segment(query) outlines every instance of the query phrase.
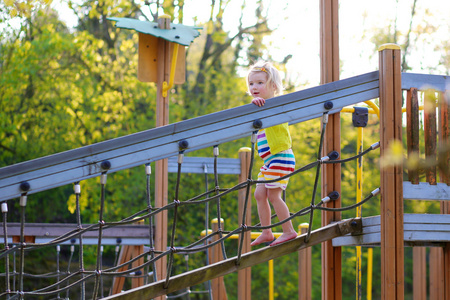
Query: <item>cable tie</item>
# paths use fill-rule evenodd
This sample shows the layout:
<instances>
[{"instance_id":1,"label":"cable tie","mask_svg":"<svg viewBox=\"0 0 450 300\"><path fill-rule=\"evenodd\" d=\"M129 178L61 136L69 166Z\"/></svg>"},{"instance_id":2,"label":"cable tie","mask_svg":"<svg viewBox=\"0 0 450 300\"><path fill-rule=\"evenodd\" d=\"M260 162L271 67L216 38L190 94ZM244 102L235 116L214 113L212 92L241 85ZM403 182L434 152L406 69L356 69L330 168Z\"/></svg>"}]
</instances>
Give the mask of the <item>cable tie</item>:
<instances>
[{"instance_id":1,"label":"cable tie","mask_svg":"<svg viewBox=\"0 0 450 300\"><path fill-rule=\"evenodd\" d=\"M375 190L371 192L372 196L375 196L379 194L380 192L380 188L379 188L375 189Z\"/></svg>"},{"instance_id":2,"label":"cable tie","mask_svg":"<svg viewBox=\"0 0 450 300\"><path fill-rule=\"evenodd\" d=\"M81 188L79 182L78 182L74 184L74 193L76 194L80 194L81 192Z\"/></svg>"},{"instance_id":3,"label":"cable tie","mask_svg":"<svg viewBox=\"0 0 450 300\"><path fill-rule=\"evenodd\" d=\"M371 145L372 150L374 150L380 147L380 141L377 142Z\"/></svg>"},{"instance_id":4,"label":"cable tie","mask_svg":"<svg viewBox=\"0 0 450 300\"><path fill-rule=\"evenodd\" d=\"M215 145L213 149L213 152L214 156L219 156L219 150L218 145Z\"/></svg>"},{"instance_id":5,"label":"cable tie","mask_svg":"<svg viewBox=\"0 0 450 300\"><path fill-rule=\"evenodd\" d=\"M257 139L257 134L256 136L257 131L254 131L252 134L251 139L251 143L254 143L252 144L256 143Z\"/></svg>"},{"instance_id":6,"label":"cable tie","mask_svg":"<svg viewBox=\"0 0 450 300\"><path fill-rule=\"evenodd\" d=\"M180 151L178 155L178 164L182 164L183 162L184 155L184 151Z\"/></svg>"},{"instance_id":7,"label":"cable tie","mask_svg":"<svg viewBox=\"0 0 450 300\"><path fill-rule=\"evenodd\" d=\"M146 164L145 166L146 174L149 175L150 175L152 171L151 170L151 165L150 164Z\"/></svg>"},{"instance_id":8,"label":"cable tie","mask_svg":"<svg viewBox=\"0 0 450 300\"><path fill-rule=\"evenodd\" d=\"M2 212L3 213L7 213L8 211L8 207L6 202L3 202L1 206Z\"/></svg>"},{"instance_id":9,"label":"cable tie","mask_svg":"<svg viewBox=\"0 0 450 300\"><path fill-rule=\"evenodd\" d=\"M20 197L20 206L25 207L27 203L27 196L26 194L22 194Z\"/></svg>"},{"instance_id":10,"label":"cable tie","mask_svg":"<svg viewBox=\"0 0 450 300\"><path fill-rule=\"evenodd\" d=\"M330 160L329 156L325 156L321 158L320 161L320 162L329 161Z\"/></svg>"},{"instance_id":11,"label":"cable tie","mask_svg":"<svg viewBox=\"0 0 450 300\"><path fill-rule=\"evenodd\" d=\"M102 173L101 175L100 182L102 185L106 185L107 179L107 175L106 173Z\"/></svg>"}]
</instances>

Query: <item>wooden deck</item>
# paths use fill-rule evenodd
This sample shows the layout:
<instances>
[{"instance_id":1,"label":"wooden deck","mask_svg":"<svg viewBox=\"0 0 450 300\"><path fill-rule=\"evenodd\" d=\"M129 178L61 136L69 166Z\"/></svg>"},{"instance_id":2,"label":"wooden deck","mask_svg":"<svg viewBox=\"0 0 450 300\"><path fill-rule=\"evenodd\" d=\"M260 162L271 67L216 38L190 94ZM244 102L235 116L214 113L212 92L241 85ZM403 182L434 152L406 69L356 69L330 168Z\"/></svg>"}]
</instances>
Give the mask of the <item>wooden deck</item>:
<instances>
[{"instance_id":1,"label":"wooden deck","mask_svg":"<svg viewBox=\"0 0 450 300\"><path fill-rule=\"evenodd\" d=\"M443 247L446 242L450 242L450 215L446 214L404 214L404 246L434 246ZM339 237L333 239L333 246L365 246L369 247L380 246L381 234L380 216L373 216L362 219L362 233L357 233L349 234L345 236Z\"/></svg>"}]
</instances>

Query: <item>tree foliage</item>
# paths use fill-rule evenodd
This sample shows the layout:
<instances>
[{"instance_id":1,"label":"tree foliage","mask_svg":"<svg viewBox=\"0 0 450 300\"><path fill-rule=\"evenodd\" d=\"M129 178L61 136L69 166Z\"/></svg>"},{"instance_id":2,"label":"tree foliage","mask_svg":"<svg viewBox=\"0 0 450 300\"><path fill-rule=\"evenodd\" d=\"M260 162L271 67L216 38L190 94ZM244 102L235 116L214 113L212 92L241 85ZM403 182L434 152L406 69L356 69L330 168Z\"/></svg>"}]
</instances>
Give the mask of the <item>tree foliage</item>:
<instances>
[{"instance_id":1,"label":"tree foliage","mask_svg":"<svg viewBox=\"0 0 450 300\"><path fill-rule=\"evenodd\" d=\"M142 83L136 79L138 35L134 32L117 28L106 18L111 17L129 17L155 21L163 13L171 16L172 22L183 23L185 5L196 5L191 2L179 0L167 1L120 1L116 0L67 2L79 21L75 28L67 28L50 5L50 1L8 1L0 6L2 38L0 46L0 167L6 166L145 130L155 126L156 86L151 83ZM225 31L223 16L232 0L210 0L209 19L196 25L203 27L201 35L187 50L186 83L173 88L170 97L170 123L249 103L242 71L259 58L273 60L263 38L272 33L264 1L257 0L254 15L248 16L242 10L235 15L235 34ZM143 166L108 175L105 220L118 220L146 207L146 178ZM27 222L75 222L75 198L70 185L53 190L30 195L27 207ZM298 168L316 160L320 134L320 119L290 126ZM287 196L288 206L293 213L309 205L313 196L314 169L291 178ZM277 291L277 299L297 298L296 254L275 260L276 281L285 288ZM197 238L205 223L205 207L193 210L181 209L176 242L186 246ZM94 223L98 221L100 192L99 181L96 177L82 182L81 206L83 223ZM191 175L181 178L181 201L188 200L215 183L213 177ZM356 163L348 163L342 166L342 185L343 205L353 204L356 200ZM364 160L364 196L379 185L378 158L376 153L370 153ZM349 116L342 116L342 157L356 154L356 134ZM226 230L239 226L236 195L221 198ZM267 266L259 265L253 271L254 298L267 299ZM343 266L344 298L354 294L354 265L346 262ZM221 157L237 157L239 148L251 146L249 138L219 146ZM365 148L378 140L377 119L372 117L366 130ZM395 29L393 37L382 32L374 34L375 42L397 42L399 33ZM320 270L313 269L313 298L320 298ZM379 214L379 203L377 199L363 207L363 216ZM236 274L225 276L230 298L236 297ZM10 209L8 221L19 222L18 201L9 201ZM230 187L237 183L237 176L225 175L220 177L220 188ZM320 247L313 247L313 265L320 265ZM190 259L193 266L202 266L204 256L196 255ZM343 248L343 255L348 262L354 259L354 250ZM203 149L191 154L197 156L212 156L212 149ZM410 30L404 46L406 50L414 45L411 38L415 30ZM176 272L183 272L184 258L177 256ZM289 57L274 63L280 70L285 70ZM169 199L176 181L176 174L170 174ZM320 227L320 214L316 212L313 229ZM289 81L287 92L302 88ZM253 224L258 222L255 203L252 208ZM212 219L218 210L212 202L209 213ZM310 221L307 217L296 219L294 226ZM343 212L343 217L353 217L355 211ZM254 19L253 24L243 23L250 18ZM404 70L409 65L405 59ZM47 254L42 257L53 259ZM442 60L448 65L448 58ZM39 265L45 265L44 259Z\"/></svg>"}]
</instances>

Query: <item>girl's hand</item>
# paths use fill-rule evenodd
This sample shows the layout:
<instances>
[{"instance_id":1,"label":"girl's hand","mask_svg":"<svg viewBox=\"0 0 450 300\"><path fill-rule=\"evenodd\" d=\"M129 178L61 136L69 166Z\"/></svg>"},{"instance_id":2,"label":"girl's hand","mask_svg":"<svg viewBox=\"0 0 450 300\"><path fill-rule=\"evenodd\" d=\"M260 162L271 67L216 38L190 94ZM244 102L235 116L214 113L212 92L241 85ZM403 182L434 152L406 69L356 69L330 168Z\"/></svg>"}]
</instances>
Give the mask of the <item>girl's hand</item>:
<instances>
[{"instance_id":1,"label":"girl's hand","mask_svg":"<svg viewBox=\"0 0 450 300\"><path fill-rule=\"evenodd\" d=\"M255 97L252 101L252 103L260 107L263 106L264 106L265 102L265 99L258 97L256 99Z\"/></svg>"}]
</instances>

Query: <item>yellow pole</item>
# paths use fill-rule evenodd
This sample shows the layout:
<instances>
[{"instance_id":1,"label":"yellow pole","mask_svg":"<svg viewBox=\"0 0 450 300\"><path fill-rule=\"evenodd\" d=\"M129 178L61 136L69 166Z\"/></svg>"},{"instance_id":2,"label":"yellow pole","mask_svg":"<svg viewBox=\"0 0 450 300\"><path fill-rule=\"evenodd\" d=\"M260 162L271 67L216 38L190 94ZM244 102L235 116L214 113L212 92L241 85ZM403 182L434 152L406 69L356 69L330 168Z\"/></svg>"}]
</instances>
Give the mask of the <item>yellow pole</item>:
<instances>
[{"instance_id":1,"label":"yellow pole","mask_svg":"<svg viewBox=\"0 0 450 300\"><path fill-rule=\"evenodd\" d=\"M269 270L269 300L274 300L274 286L273 269L273 260L269 260L268 264Z\"/></svg>"},{"instance_id":2,"label":"yellow pole","mask_svg":"<svg viewBox=\"0 0 450 300\"><path fill-rule=\"evenodd\" d=\"M362 287L361 282L362 274L361 270L362 260L361 246L357 246L356 249L356 299L361 300L362 298ZM360 202L362 198L362 157L359 157L357 163L357 179L356 202ZM358 132L357 139L357 151L359 155L363 150L363 127L357 127ZM361 206L358 206L356 210L356 218L362 218Z\"/></svg>"},{"instance_id":3,"label":"yellow pole","mask_svg":"<svg viewBox=\"0 0 450 300\"><path fill-rule=\"evenodd\" d=\"M368 260L367 271L368 275L367 276L367 300L372 300L372 278L373 260L373 248L368 248Z\"/></svg>"}]
</instances>

